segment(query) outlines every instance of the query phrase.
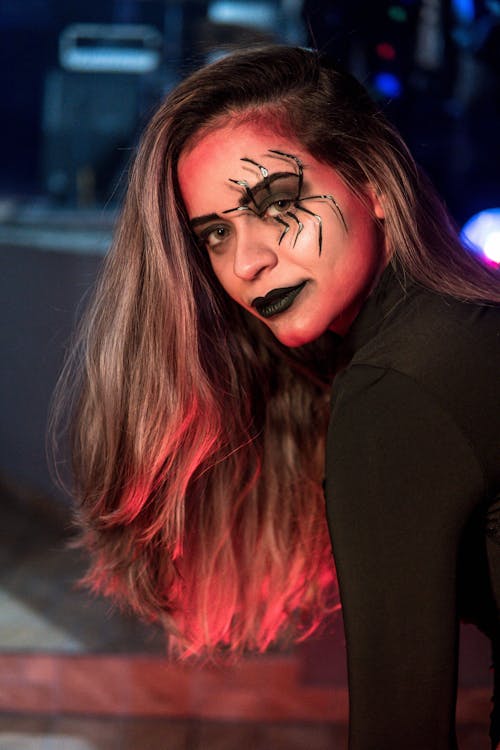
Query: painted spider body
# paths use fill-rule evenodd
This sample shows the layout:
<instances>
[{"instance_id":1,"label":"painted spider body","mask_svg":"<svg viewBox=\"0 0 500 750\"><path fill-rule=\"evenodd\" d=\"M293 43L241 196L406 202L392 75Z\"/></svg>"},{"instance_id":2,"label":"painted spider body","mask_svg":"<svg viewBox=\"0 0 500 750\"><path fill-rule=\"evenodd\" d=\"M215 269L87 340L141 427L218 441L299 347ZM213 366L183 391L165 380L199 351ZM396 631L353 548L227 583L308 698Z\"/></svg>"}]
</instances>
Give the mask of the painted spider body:
<instances>
[{"instance_id":1,"label":"painted spider body","mask_svg":"<svg viewBox=\"0 0 500 750\"><path fill-rule=\"evenodd\" d=\"M265 202L264 207L257 200L256 196L263 189L266 193L267 197L272 196L272 188L273 176L275 180L293 177L297 179L297 187L294 196L289 199L296 212L300 211L314 218L318 225L318 237L319 255L321 255L323 240L323 223L320 215L300 204L306 201L315 200L326 200L341 222L346 233L348 229L341 209L334 197L329 194L302 196L304 170L302 162L297 156L270 148L269 153L286 160L290 160L296 165L296 172L284 172L271 175L267 167L247 157L242 157L241 161L255 166L260 172L262 180L252 188L246 180L230 178L230 182L242 188L244 193L239 206L222 211L227 214L239 211L249 211L261 218L267 213L270 204ZM270 217L283 228L278 241L279 246L291 229L291 223L282 217L285 216L295 222L297 227L293 245L294 248L300 235L304 228L304 224L293 211L287 210L281 215L274 215Z\"/></svg>"}]
</instances>

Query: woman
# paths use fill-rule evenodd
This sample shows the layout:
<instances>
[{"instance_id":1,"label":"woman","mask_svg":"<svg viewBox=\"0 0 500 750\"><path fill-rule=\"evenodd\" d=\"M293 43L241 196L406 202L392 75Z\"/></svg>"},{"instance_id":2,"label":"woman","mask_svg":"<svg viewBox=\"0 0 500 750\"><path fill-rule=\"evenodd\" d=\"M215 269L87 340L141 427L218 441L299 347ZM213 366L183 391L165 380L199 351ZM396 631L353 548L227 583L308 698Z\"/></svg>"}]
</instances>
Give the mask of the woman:
<instances>
[{"instance_id":1,"label":"woman","mask_svg":"<svg viewBox=\"0 0 500 750\"><path fill-rule=\"evenodd\" d=\"M147 128L134 165L122 218L74 357L79 373L72 448L84 543L93 551L90 585L129 604L146 617L161 620L183 654L238 653L247 648L263 650L273 641L307 636L335 606L331 543L324 518L323 480L325 472L327 515L343 606L349 668L350 748L456 748L454 723L458 618L465 615L489 634L498 652L500 577L497 404L499 312L498 278L463 249L442 205L415 166L404 144L356 81L309 50L273 46L229 56L195 73L168 96ZM492 722L492 747L500 741L497 705Z\"/></svg>"}]
</instances>

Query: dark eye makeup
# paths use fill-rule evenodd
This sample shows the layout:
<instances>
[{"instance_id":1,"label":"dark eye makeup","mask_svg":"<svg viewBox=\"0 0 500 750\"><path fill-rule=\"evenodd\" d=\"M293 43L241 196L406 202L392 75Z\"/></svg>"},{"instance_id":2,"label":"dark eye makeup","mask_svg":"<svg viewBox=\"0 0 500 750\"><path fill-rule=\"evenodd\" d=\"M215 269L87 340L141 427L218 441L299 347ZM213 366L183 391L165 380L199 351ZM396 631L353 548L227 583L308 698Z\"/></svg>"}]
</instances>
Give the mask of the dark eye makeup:
<instances>
[{"instance_id":1,"label":"dark eye makeup","mask_svg":"<svg viewBox=\"0 0 500 750\"><path fill-rule=\"evenodd\" d=\"M259 210L258 213L261 218L268 218L269 216L273 217L273 210L277 214L286 212L293 204L295 197L292 195L284 193L275 193L267 196L258 206Z\"/></svg>"}]
</instances>

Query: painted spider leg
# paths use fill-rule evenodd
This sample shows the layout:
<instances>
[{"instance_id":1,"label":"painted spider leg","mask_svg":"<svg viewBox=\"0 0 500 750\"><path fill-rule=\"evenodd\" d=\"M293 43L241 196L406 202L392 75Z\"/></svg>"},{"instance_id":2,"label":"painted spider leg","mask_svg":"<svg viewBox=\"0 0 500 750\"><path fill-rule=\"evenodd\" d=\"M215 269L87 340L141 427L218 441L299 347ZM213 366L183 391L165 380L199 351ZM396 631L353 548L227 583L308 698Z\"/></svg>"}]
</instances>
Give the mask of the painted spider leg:
<instances>
[{"instance_id":1,"label":"painted spider leg","mask_svg":"<svg viewBox=\"0 0 500 750\"><path fill-rule=\"evenodd\" d=\"M322 252L322 221L321 217L308 209L303 207L299 205L299 201L298 200L294 203L294 207L298 210L300 210L314 217L318 221L319 233L319 256Z\"/></svg>"},{"instance_id":2,"label":"painted spider leg","mask_svg":"<svg viewBox=\"0 0 500 750\"><path fill-rule=\"evenodd\" d=\"M270 149L269 152L288 159L292 160L295 164L298 170L297 174L298 178L297 201L300 197L303 181L303 165L300 159L296 156L282 152L278 150Z\"/></svg>"},{"instance_id":3,"label":"painted spider leg","mask_svg":"<svg viewBox=\"0 0 500 750\"><path fill-rule=\"evenodd\" d=\"M257 216L259 216L259 214L252 208L248 206L244 205L243 206L239 206L229 209L222 211L222 214L227 214L239 211L248 211L252 213Z\"/></svg>"},{"instance_id":4,"label":"painted spider leg","mask_svg":"<svg viewBox=\"0 0 500 750\"><path fill-rule=\"evenodd\" d=\"M272 218L278 223L285 227L280 236L278 243L278 245L280 245L283 239L290 229L290 225L279 217L277 216L276 216Z\"/></svg>"},{"instance_id":5,"label":"painted spider leg","mask_svg":"<svg viewBox=\"0 0 500 750\"><path fill-rule=\"evenodd\" d=\"M248 206L239 206L231 209L224 210L222 213L227 214L239 211L249 211L260 218L260 214L252 208ZM275 221L285 227L281 234L278 243L280 245L284 237L288 232L290 228L289 224L284 221L278 217L273 217Z\"/></svg>"},{"instance_id":6,"label":"painted spider leg","mask_svg":"<svg viewBox=\"0 0 500 750\"><path fill-rule=\"evenodd\" d=\"M269 183L269 172L267 168L259 164L253 160L249 158L241 158L241 161L244 162L250 163L258 168L264 180L264 186L268 191L270 190Z\"/></svg>"},{"instance_id":7,"label":"painted spider leg","mask_svg":"<svg viewBox=\"0 0 500 750\"><path fill-rule=\"evenodd\" d=\"M237 180L230 178L229 181L230 182L244 188L245 194L248 200L253 203L256 208L258 208L256 203L251 189L248 183L244 180Z\"/></svg>"},{"instance_id":8,"label":"painted spider leg","mask_svg":"<svg viewBox=\"0 0 500 750\"><path fill-rule=\"evenodd\" d=\"M320 195L315 195L298 198L296 202L301 202L306 200L323 199L329 200L333 204L333 208L342 222L345 231L347 234L348 229L342 212L336 200L332 195L328 194L324 194Z\"/></svg>"},{"instance_id":9,"label":"painted spider leg","mask_svg":"<svg viewBox=\"0 0 500 750\"><path fill-rule=\"evenodd\" d=\"M290 212L286 212L286 215L293 219L297 224L298 226L298 230L294 241L293 246L294 248L296 244L299 236L303 229L303 224L296 216L296 215Z\"/></svg>"}]
</instances>

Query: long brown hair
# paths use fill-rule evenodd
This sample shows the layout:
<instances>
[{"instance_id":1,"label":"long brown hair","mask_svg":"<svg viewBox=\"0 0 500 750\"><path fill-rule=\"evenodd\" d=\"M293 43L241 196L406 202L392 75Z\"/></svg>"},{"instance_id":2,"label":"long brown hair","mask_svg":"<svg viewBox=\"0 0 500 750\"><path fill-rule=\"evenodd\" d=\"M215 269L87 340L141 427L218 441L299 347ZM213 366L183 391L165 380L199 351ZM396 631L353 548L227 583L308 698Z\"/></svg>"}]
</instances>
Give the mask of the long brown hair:
<instances>
[{"instance_id":1,"label":"long brown hair","mask_svg":"<svg viewBox=\"0 0 500 750\"><path fill-rule=\"evenodd\" d=\"M199 134L231 118L261 120L301 142L314 157L333 166L353 191L362 194L368 182L384 197L386 240L405 273L430 288L469 300L498 300L493 274L464 252L444 208L416 167L403 142L353 77L334 68L313 51L274 46L234 54L194 73L167 97L146 128L130 177L130 183L116 237L59 388L64 397L70 380L74 397L71 413L73 468L83 542L91 551L92 561L87 580L92 587L128 604L144 617L163 622L178 653L203 655L265 648L273 641L301 637L314 630L335 604L335 580L322 498L323 456L328 413L328 389L334 367L334 344L328 334L313 345L289 352L223 294L188 227L177 184L176 167L180 155Z\"/></svg>"}]
</instances>

